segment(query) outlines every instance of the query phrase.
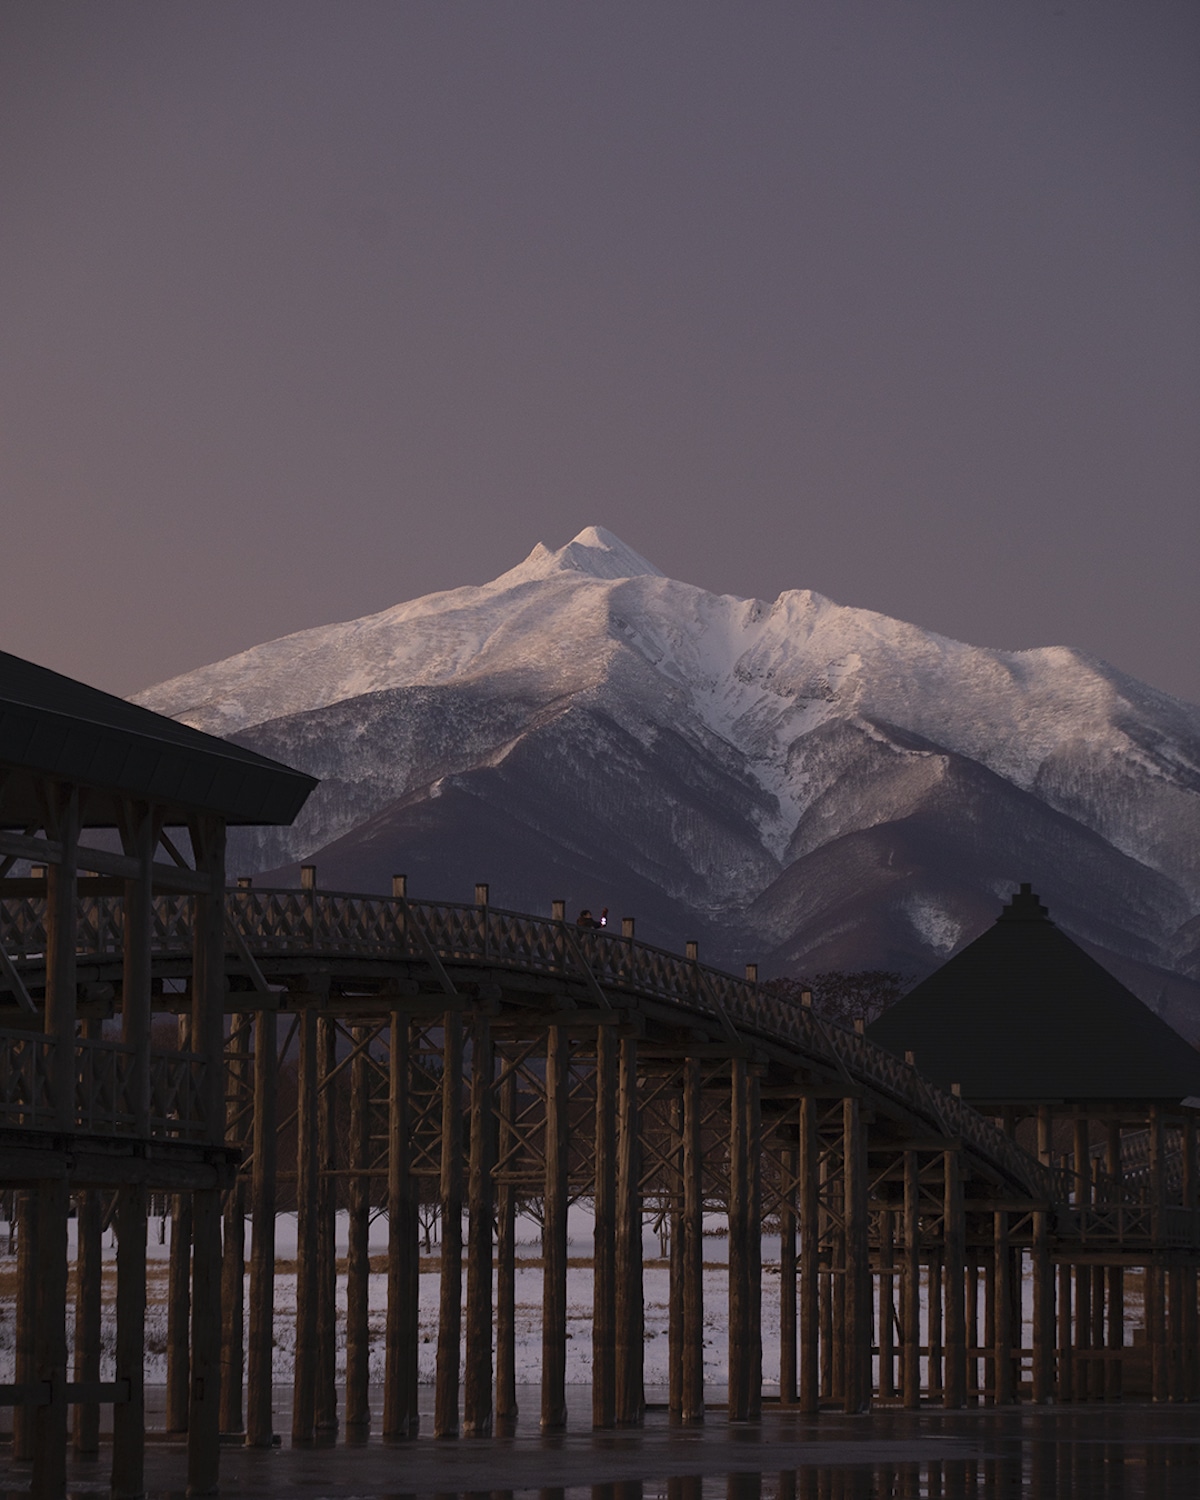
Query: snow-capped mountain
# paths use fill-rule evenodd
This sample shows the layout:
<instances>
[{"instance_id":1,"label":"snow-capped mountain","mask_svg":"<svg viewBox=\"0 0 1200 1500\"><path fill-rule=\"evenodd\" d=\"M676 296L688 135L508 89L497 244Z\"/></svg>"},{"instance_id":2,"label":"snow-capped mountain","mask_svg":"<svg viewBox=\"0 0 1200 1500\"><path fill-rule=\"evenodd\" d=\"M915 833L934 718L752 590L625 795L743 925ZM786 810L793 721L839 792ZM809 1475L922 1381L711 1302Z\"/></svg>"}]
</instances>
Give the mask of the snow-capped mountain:
<instances>
[{"instance_id":1,"label":"snow-capped mountain","mask_svg":"<svg viewBox=\"0 0 1200 1500\"><path fill-rule=\"evenodd\" d=\"M640 916L639 934L669 944L700 936L716 961L756 957L777 969L888 966L923 972L987 924L1016 880L1031 879L1061 925L1152 987L1176 973L1200 980L1195 940L1200 902L1200 711L1066 647L1013 652L977 648L798 589L769 602L713 594L669 578L608 532L592 526L556 552L541 546L491 583L427 596L359 620L297 633L142 692L135 701L282 759L323 779L295 828L239 834L239 871L271 870L315 857L323 885L380 890L403 869L415 894L465 900L476 878L489 880L494 903L542 910L554 896Z\"/></svg>"}]
</instances>

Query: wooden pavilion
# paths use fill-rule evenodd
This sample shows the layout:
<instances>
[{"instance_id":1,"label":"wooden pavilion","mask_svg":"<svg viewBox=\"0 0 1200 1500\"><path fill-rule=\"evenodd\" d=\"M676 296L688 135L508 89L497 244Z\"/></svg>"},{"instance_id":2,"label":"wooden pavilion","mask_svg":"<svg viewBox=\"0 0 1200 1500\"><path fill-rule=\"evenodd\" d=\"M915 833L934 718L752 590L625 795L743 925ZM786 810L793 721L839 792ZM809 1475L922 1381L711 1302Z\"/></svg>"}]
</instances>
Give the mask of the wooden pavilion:
<instances>
[{"instance_id":1,"label":"wooden pavilion","mask_svg":"<svg viewBox=\"0 0 1200 1500\"><path fill-rule=\"evenodd\" d=\"M1070 1209L1044 1228L1050 1259L1057 1264L1057 1293L1035 1282L1034 1341L1058 1348L1058 1399L1114 1399L1125 1389L1161 1400L1200 1399L1197 1353L1198 1178L1196 1125L1200 1106L1200 1054L1055 925L1029 884L1023 884L993 926L877 1019L866 1032L878 1044L915 1062L921 1073L960 1095L1058 1173L1058 1201ZM1131 1271L1143 1287L1145 1351L1124 1347L1126 1286Z\"/></svg>"},{"instance_id":2,"label":"wooden pavilion","mask_svg":"<svg viewBox=\"0 0 1200 1500\"><path fill-rule=\"evenodd\" d=\"M0 1401L15 1405L14 1456L33 1460L33 1494L63 1493L70 1407L75 1411L75 1447L96 1450L100 1403L113 1403L113 1493L120 1496L143 1492L147 1194L169 1192L187 1199L193 1228L189 1488L197 1493L215 1488L220 1374L221 1189L230 1183L238 1155L225 1147L224 1018L226 992L225 843L229 824L289 824L316 783L311 778L16 657L0 652L0 891L19 920L23 904L35 914L43 955L23 973L0 945L0 1189L17 1193L19 1225L16 1382L0 1389ZM162 1005L162 982L151 975L156 898L167 891L189 900L192 944L190 1002L178 1050L162 1051L152 1036L152 1013ZM114 1197L118 1242L116 1379L100 1383L100 1209ZM67 1372L68 1219L73 1199L77 1218L77 1309L73 1376ZM120 929L105 934L122 955L115 982L100 982L79 957L94 948L102 921ZM10 873L23 860L31 867L23 878Z\"/></svg>"}]
</instances>

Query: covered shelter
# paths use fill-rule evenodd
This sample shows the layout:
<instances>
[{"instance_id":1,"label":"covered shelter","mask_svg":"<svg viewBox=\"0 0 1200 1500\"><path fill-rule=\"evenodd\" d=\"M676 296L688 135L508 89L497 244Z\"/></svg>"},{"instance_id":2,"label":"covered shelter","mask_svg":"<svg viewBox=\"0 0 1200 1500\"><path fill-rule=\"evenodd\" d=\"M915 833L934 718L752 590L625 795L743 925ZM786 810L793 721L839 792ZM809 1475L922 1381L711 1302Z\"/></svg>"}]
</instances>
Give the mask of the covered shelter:
<instances>
[{"instance_id":1,"label":"covered shelter","mask_svg":"<svg viewBox=\"0 0 1200 1500\"><path fill-rule=\"evenodd\" d=\"M19 1230L16 1382L0 1389L0 1400L15 1406L14 1457L32 1459L34 1495L63 1494L70 1409L77 1451L96 1450L101 1402L113 1404L113 1493L141 1494L143 1485L147 1193L157 1190L188 1197L193 1228L188 1475L191 1492L215 1490L217 1476L221 1257L220 1197L237 1157L226 1149L223 1063L226 983L225 842L229 824L290 824L316 783L313 778L7 653L0 653L0 1134L0 1189L17 1193ZM187 905L191 936L191 971L169 998L151 972L156 900L166 893ZM116 1379L100 1382L100 1265L101 1201L112 1206L118 1238ZM77 1220L79 1281L73 1373L67 1372L68 1219L74 1199ZM96 983L79 952L120 954L117 984ZM177 1042L170 1052L155 1044L152 1022L168 1000Z\"/></svg>"},{"instance_id":2,"label":"covered shelter","mask_svg":"<svg viewBox=\"0 0 1200 1500\"><path fill-rule=\"evenodd\" d=\"M1072 1209L1057 1241L1060 1385L1080 1396L1119 1393L1121 1361L1112 1357L1123 1317L1125 1267L1145 1268L1145 1328L1150 1357L1149 1386L1157 1399L1196 1399L1197 1265L1200 1236L1196 1126L1200 1102L1200 1053L1056 926L1029 884L1022 884L994 925L873 1022L866 1034L987 1114L1060 1175L1060 1199Z\"/></svg>"}]
</instances>

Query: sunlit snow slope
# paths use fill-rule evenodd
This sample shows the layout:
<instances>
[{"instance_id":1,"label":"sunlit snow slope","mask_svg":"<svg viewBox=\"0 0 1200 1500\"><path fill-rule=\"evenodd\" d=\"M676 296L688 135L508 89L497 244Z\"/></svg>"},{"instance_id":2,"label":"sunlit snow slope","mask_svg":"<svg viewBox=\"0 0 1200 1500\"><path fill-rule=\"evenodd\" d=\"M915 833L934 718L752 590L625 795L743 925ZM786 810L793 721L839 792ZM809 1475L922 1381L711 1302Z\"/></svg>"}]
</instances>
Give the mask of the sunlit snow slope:
<instances>
[{"instance_id":1,"label":"sunlit snow slope","mask_svg":"<svg viewBox=\"0 0 1200 1500\"><path fill-rule=\"evenodd\" d=\"M984 926L1015 881L1032 879L1058 921L1146 988L1172 995L1172 973L1200 979L1195 933L1200 901L1200 711L1064 647L1010 653L973 647L798 589L769 602L717 595L669 578L611 534L593 526L556 552L542 546L491 583L428 596L357 621L301 632L157 686L135 701L294 764L323 780L295 829L245 835L235 854L245 873L316 858L324 885L386 889L391 872L405 870L416 893L463 900L476 879L489 879L494 903L543 910L553 896L640 916L639 934L671 944L701 935L715 960L753 956L784 970L837 966L926 969Z\"/></svg>"}]
</instances>

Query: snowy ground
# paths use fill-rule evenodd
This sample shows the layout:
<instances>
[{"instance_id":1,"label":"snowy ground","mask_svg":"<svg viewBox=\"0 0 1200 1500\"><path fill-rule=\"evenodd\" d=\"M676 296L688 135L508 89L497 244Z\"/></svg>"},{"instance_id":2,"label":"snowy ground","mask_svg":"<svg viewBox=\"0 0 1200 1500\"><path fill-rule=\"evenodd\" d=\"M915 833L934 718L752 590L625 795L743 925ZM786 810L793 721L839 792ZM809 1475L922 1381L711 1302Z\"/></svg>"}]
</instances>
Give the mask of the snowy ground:
<instances>
[{"instance_id":1,"label":"snowy ground","mask_svg":"<svg viewBox=\"0 0 1200 1500\"><path fill-rule=\"evenodd\" d=\"M569 1226L569 1255L573 1263L568 1270L568 1384L587 1385L591 1379L592 1220L586 1209L573 1208ZM517 1380L536 1385L541 1373L541 1306L540 1229L532 1220L521 1220L518 1225L517 1314ZM723 1386L727 1372L727 1241L719 1218L709 1224L704 1248L705 1384ZM668 1378L668 1271L658 1235L649 1228L644 1232L645 1378L648 1387L665 1386ZM166 1280L171 1226L156 1219L148 1227L149 1299L146 1326L146 1379L151 1386L166 1382ZM274 1378L281 1383L291 1381L295 1343L296 1277L287 1267L296 1254L295 1216L281 1215L277 1223L277 1257L281 1267L276 1277ZM779 1249L777 1237L763 1239L762 1317L765 1388L770 1391L779 1364ZM420 1378L430 1383L434 1377L439 1289L435 1250L433 1261L420 1277ZM14 1380L15 1260L0 1253L0 1383ZM382 1381L387 1277L373 1273L370 1284L371 1382ZM102 1379L111 1378L116 1323L111 1310L115 1276L115 1241L105 1234L105 1310L102 1326ZM382 1216L372 1222L371 1255L386 1253L387 1223ZM337 1238L339 1256L346 1253L348 1219L339 1215ZM338 1330L338 1368L344 1371L345 1335L343 1321ZM1025 1287L1025 1343L1032 1341L1029 1323L1031 1288ZM345 1275L339 1276L339 1302L344 1309ZM68 1307L68 1337L73 1337L73 1307ZM8 1245L5 1228L0 1228L0 1252Z\"/></svg>"}]
</instances>

